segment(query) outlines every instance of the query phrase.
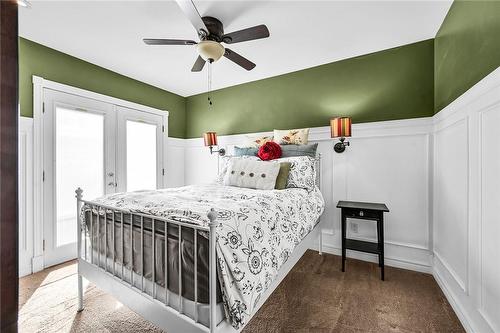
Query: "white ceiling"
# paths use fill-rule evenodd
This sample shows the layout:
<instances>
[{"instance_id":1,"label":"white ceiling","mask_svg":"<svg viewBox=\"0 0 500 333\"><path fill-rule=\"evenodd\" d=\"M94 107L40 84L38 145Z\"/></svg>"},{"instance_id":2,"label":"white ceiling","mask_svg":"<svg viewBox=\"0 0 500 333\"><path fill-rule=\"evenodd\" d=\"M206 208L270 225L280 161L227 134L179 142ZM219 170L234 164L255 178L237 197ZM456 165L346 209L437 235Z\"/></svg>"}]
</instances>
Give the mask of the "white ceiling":
<instances>
[{"instance_id":1,"label":"white ceiling","mask_svg":"<svg viewBox=\"0 0 500 333\"><path fill-rule=\"evenodd\" d=\"M256 63L256 68L248 72L224 58L213 65L213 89L221 88L278 75L335 61L427 39L434 37L453 1L216 1L204 1L194 0L200 14L219 18L225 26L225 33L260 24L267 24L271 34L270 38L230 45L230 48ZM31 8L20 8L20 35L26 38L122 74L184 96L205 92L207 88L207 67L200 73L192 73L190 70L197 56L194 46L146 46L141 38L184 38L197 40L196 32L174 1L31 1Z\"/></svg>"}]
</instances>

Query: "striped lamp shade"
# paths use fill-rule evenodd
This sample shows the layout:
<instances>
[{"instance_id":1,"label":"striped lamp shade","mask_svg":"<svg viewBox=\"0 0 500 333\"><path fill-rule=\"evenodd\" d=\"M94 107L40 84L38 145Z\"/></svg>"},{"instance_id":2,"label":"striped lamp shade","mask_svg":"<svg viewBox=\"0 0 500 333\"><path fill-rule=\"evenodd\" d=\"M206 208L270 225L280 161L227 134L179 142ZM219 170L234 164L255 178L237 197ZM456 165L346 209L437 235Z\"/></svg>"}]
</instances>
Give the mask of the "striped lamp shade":
<instances>
[{"instance_id":1,"label":"striped lamp shade","mask_svg":"<svg viewBox=\"0 0 500 333\"><path fill-rule=\"evenodd\" d=\"M216 132L207 132L203 134L204 140L204 145L207 146L216 146L217 144L217 136Z\"/></svg>"},{"instance_id":2,"label":"striped lamp shade","mask_svg":"<svg viewBox=\"0 0 500 333\"><path fill-rule=\"evenodd\" d=\"M350 137L351 135L351 118L347 117L338 117L330 119L331 135L332 138L341 137Z\"/></svg>"}]
</instances>

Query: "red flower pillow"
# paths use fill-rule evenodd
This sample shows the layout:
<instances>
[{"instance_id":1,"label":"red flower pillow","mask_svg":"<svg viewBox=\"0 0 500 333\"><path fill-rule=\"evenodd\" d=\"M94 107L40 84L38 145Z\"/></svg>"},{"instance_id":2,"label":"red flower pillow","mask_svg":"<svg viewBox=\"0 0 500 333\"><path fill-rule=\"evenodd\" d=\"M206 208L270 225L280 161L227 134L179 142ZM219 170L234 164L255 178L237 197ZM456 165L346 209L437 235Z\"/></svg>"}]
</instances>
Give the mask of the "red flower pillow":
<instances>
[{"instance_id":1,"label":"red flower pillow","mask_svg":"<svg viewBox=\"0 0 500 333\"><path fill-rule=\"evenodd\" d=\"M258 154L257 154L260 159L265 161L280 158L282 154L282 151L280 145L274 142L270 141L268 142L267 142L259 148Z\"/></svg>"}]
</instances>

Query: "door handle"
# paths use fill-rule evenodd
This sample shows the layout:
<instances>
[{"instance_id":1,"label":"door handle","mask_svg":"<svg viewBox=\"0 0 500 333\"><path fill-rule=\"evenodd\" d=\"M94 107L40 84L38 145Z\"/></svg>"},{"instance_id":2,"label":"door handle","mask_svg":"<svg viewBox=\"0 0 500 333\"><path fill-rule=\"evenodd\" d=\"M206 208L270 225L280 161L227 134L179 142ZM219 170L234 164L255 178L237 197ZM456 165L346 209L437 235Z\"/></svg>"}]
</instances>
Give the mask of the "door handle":
<instances>
[{"instance_id":1,"label":"door handle","mask_svg":"<svg viewBox=\"0 0 500 333\"><path fill-rule=\"evenodd\" d=\"M117 183L115 182L109 182L108 185L109 186L117 187Z\"/></svg>"}]
</instances>

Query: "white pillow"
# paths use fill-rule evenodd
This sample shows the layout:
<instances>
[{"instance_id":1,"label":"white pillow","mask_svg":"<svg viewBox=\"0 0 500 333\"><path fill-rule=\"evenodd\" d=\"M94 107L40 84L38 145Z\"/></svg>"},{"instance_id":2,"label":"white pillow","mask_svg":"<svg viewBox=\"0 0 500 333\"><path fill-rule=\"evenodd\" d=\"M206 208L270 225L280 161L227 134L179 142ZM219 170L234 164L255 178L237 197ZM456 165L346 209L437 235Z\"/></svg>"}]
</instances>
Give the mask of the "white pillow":
<instances>
[{"instance_id":1,"label":"white pillow","mask_svg":"<svg viewBox=\"0 0 500 333\"><path fill-rule=\"evenodd\" d=\"M224 177L223 184L225 185L264 190L270 190L274 189L276 181L280 168L280 164L254 160L250 159L233 159L229 161L227 172Z\"/></svg>"},{"instance_id":2,"label":"white pillow","mask_svg":"<svg viewBox=\"0 0 500 333\"><path fill-rule=\"evenodd\" d=\"M296 145L303 145L308 143L309 128L305 128L301 129L281 130L274 130L273 141L281 145L295 144Z\"/></svg>"}]
</instances>

